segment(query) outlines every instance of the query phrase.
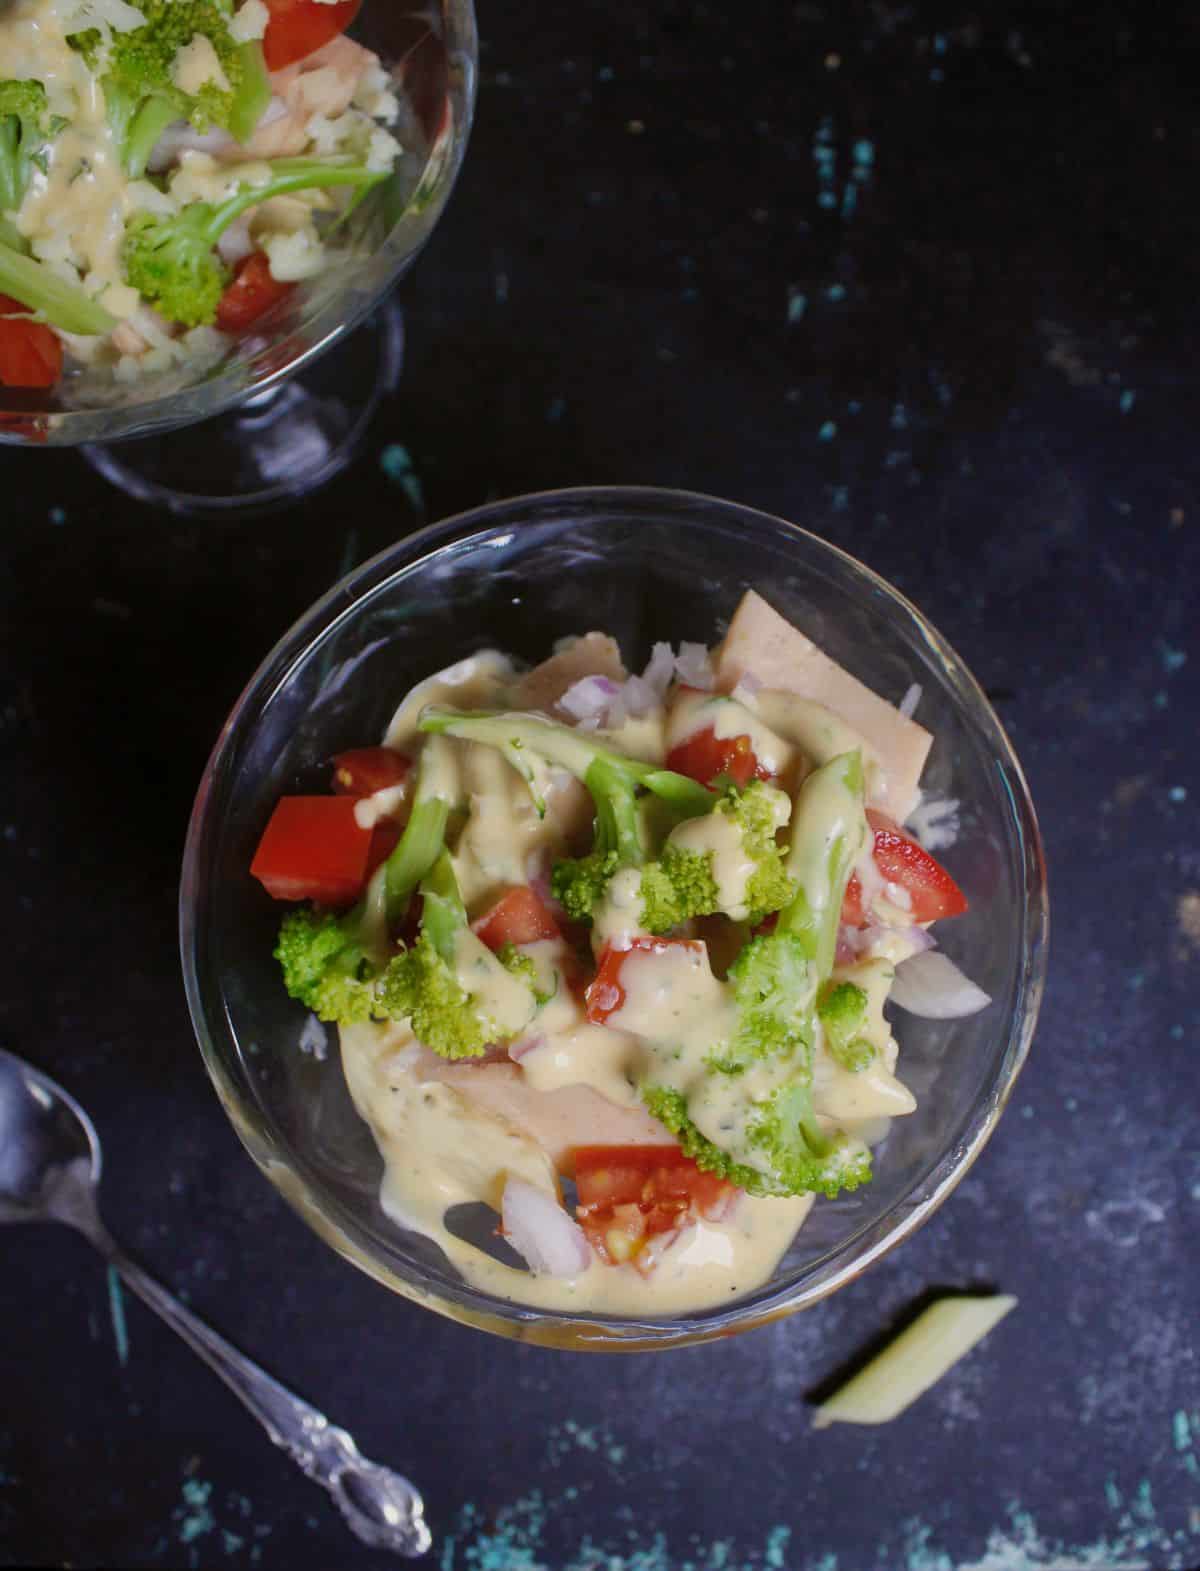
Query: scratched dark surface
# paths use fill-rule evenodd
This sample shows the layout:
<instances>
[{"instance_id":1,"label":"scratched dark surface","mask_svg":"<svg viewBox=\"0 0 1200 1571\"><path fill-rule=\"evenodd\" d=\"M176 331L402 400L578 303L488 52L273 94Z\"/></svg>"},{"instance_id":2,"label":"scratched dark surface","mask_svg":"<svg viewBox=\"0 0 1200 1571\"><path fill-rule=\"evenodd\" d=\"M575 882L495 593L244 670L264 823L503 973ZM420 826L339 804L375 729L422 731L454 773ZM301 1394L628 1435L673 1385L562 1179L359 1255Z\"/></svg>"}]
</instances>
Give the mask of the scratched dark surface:
<instances>
[{"instance_id":1,"label":"scratched dark surface","mask_svg":"<svg viewBox=\"0 0 1200 1571\"><path fill-rule=\"evenodd\" d=\"M440 1571L941 1571L1200 1566L1200 1150L1197 1139L1200 860L1197 854L1200 526L1196 293L1198 130L1187 8L818 4L581 4L486 7L480 111L462 182L439 233L400 292L409 338L405 377L358 466L303 507L256 521L182 523L126 502L73 455L0 453L0 894L0 1041L51 1070L92 1110L106 1144L104 1206L112 1231L198 1310L425 1491ZM487 499L564 483L685 485L787 515L863 557L920 603L992 691L1028 772L1048 843L1054 915L1050 985L1033 1056L998 1134L953 1201L901 1252L810 1314L728 1343L646 1359L586 1359L493 1341L415 1309L336 1260L251 1168L208 1085L188 1024L176 956L175 885L190 800L211 743L242 682L278 634L345 569L417 525ZM381 1566L190 1352L132 1301L120 1360L103 1266L80 1239L45 1227L6 1230L0 1291L0 1564L317 1568ZM892 1427L812 1434L804 1395L929 1287L981 1281L1020 1295L1021 1306L985 1346Z\"/></svg>"}]
</instances>

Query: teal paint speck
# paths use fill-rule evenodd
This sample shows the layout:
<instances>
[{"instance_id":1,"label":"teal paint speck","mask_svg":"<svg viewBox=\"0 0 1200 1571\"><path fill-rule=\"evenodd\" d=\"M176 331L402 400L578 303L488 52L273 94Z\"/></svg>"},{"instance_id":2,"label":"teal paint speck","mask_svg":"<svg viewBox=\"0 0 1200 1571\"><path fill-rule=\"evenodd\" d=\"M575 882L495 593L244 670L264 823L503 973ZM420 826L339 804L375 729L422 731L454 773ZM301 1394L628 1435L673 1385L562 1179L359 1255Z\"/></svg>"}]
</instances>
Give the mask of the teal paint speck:
<instances>
[{"instance_id":1,"label":"teal paint speck","mask_svg":"<svg viewBox=\"0 0 1200 1571\"><path fill-rule=\"evenodd\" d=\"M1153 708L1161 710L1168 708L1169 701L1167 693L1160 690L1153 695Z\"/></svg>"},{"instance_id":2,"label":"teal paint speck","mask_svg":"<svg viewBox=\"0 0 1200 1571\"><path fill-rule=\"evenodd\" d=\"M1179 804L1187 800L1187 791L1185 787L1181 785L1177 785L1170 788L1167 793L1169 800L1173 803Z\"/></svg>"},{"instance_id":3,"label":"teal paint speck","mask_svg":"<svg viewBox=\"0 0 1200 1571\"><path fill-rule=\"evenodd\" d=\"M841 212L843 219L848 220L852 218L857 204L857 187L853 182L849 182L844 189Z\"/></svg>"},{"instance_id":4,"label":"teal paint speck","mask_svg":"<svg viewBox=\"0 0 1200 1571\"><path fill-rule=\"evenodd\" d=\"M1104 1490L1106 1501L1110 1509L1115 1512L1121 1508L1123 1502L1121 1493L1114 1480L1110 1477L1105 1481Z\"/></svg>"},{"instance_id":5,"label":"teal paint speck","mask_svg":"<svg viewBox=\"0 0 1200 1571\"><path fill-rule=\"evenodd\" d=\"M790 325L794 325L802 320L805 314L808 302L806 294L793 289L789 290L787 308L787 320Z\"/></svg>"},{"instance_id":6,"label":"teal paint speck","mask_svg":"<svg viewBox=\"0 0 1200 1571\"><path fill-rule=\"evenodd\" d=\"M245 1540L237 1534L225 1529L221 1535L222 1542L226 1555L232 1555L236 1553L244 1546Z\"/></svg>"},{"instance_id":7,"label":"teal paint speck","mask_svg":"<svg viewBox=\"0 0 1200 1571\"><path fill-rule=\"evenodd\" d=\"M1173 1040L1182 1040L1184 1035L1184 1028L1182 1024L1176 1023L1170 1027L1169 1034Z\"/></svg>"},{"instance_id":8,"label":"teal paint speck","mask_svg":"<svg viewBox=\"0 0 1200 1571\"><path fill-rule=\"evenodd\" d=\"M777 1525L771 1529L767 1536L765 1552L765 1565L773 1571L786 1571L785 1553L791 1536L791 1529L785 1525ZM815 1567L813 1571L837 1571L836 1556L831 1556Z\"/></svg>"},{"instance_id":9,"label":"teal paint speck","mask_svg":"<svg viewBox=\"0 0 1200 1571\"><path fill-rule=\"evenodd\" d=\"M177 1509L175 1514L178 1525L178 1537L182 1544L191 1544L194 1540L211 1532L216 1524L208 1503L212 1492L211 1483L189 1478L183 1483L182 1490L185 1506Z\"/></svg>"},{"instance_id":10,"label":"teal paint speck","mask_svg":"<svg viewBox=\"0 0 1200 1571\"><path fill-rule=\"evenodd\" d=\"M906 409L904 403L897 403L894 407L890 422L892 429L901 430L908 428L908 421Z\"/></svg>"},{"instance_id":11,"label":"teal paint speck","mask_svg":"<svg viewBox=\"0 0 1200 1571\"><path fill-rule=\"evenodd\" d=\"M109 1265L107 1274L110 1311L114 1338L118 1359L122 1367L126 1366L129 1354L129 1344L122 1284L115 1266Z\"/></svg>"},{"instance_id":12,"label":"teal paint speck","mask_svg":"<svg viewBox=\"0 0 1200 1571\"><path fill-rule=\"evenodd\" d=\"M828 420L823 423L818 432L818 439L823 442L827 442L831 441L836 437L838 428L835 422Z\"/></svg>"},{"instance_id":13,"label":"teal paint speck","mask_svg":"<svg viewBox=\"0 0 1200 1571\"><path fill-rule=\"evenodd\" d=\"M846 289L841 284L835 283L826 290L826 296L829 301L836 303L844 300L846 293Z\"/></svg>"},{"instance_id":14,"label":"teal paint speck","mask_svg":"<svg viewBox=\"0 0 1200 1571\"><path fill-rule=\"evenodd\" d=\"M1156 645L1164 671L1169 675L1176 674L1186 663L1188 654L1184 650L1172 647L1164 640L1158 639Z\"/></svg>"},{"instance_id":15,"label":"teal paint speck","mask_svg":"<svg viewBox=\"0 0 1200 1571\"><path fill-rule=\"evenodd\" d=\"M61 526L65 524L67 520L67 515L65 509L60 506L53 506L49 511L49 520L52 525L57 526Z\"/></svg>"},{"instance_id":16,"label":"teal paint speck","mask_svg":"<svg viewBox=\"0 0 1200 1571\"><path fill-rule=\"evenodd\" d=\"M1122 393L1119 400L1119 406L1121 413L1127 413L1133 408L1136 401L1136 391L1129 389L1125 389Z\"/></svg>"},{"instance_id":17,"label":"teal paint speck","mask_svg":"<svg viewBox=\"0 0 1200 1571\"><path fill-rule=\"evenodd\" d=\"M824 209L833 209L837 204L836 194L831 191L821 191L818 196L818 204Z\"/></svg>"},{"instance_id":18,"label":"teal paint speck","mask_svg":"<svg viewBox=\"0 0 1200 1571\"><path fill-rule=\"evenodd\" d=\"M380 455L380 466L389 480L401 487L415 510L424 512L424 494L421 482L415 471L412 459L406 447L401 444L388 444Z\"/></svg>"},{"instance_id":19,"label":"teal paint speck","mask_svg":"<svg viewBox=\"0 0 1200 1571\"><path fill-rule=\"evenodd\" d=\"M875 157L875 148L873 142L869 139L863 138L856 141L853 148L853 158L856 163L868 168L873 165Z\"/></svg>"}]
</instances>

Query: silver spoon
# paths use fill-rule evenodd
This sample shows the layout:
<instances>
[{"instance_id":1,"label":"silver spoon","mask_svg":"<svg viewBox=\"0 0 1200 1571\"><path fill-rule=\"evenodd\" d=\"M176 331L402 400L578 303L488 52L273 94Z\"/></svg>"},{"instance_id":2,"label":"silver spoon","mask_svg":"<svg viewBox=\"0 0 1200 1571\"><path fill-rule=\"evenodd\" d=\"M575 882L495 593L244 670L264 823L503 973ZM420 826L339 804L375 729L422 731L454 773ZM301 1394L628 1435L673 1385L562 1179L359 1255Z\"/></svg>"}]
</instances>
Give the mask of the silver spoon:
<instances>
[{"instance_id":1,"label":"silver spoon","mask_svg":"<svg viewBox=\"0 0 1200 1571\"><path fill-rule=\"evenodd\" d=\"M350 1435L283 1387L192 1314L121 1252L100 1220L97 1203L102 1157L97 1133L86 1113L59 1085L19 1058L0 1048L0 1222L62 1221L82 1232L118 1272L126 1284L200 1355L262 1424L273 1442L287 1452L307 1476L328 1489L354 1533L367 1545L415 1559L429 1549L432 1537L424 1520L422 1498L407 1478L362 1457Z\"/></svg>"}]
</instances>

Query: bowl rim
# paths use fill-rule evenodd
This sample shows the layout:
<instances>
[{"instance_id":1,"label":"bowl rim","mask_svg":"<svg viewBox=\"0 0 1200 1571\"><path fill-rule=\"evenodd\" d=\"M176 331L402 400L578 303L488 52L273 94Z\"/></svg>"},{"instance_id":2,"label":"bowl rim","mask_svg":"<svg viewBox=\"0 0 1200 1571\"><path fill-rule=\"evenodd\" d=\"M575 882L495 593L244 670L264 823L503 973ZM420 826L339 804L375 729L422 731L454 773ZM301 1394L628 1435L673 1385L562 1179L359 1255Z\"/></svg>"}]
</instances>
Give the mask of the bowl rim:
<instances>
[{"instance_id":1,"label":"bowl rim","mask_svg":"<svg viewBox=\"0 0 1200 1571\"><path fill-rule=\"evenodd\" d=\"M397 540L338 581L287 629L259 664L235 701L208 759L189 819L179 897L180 947L188 1009L201 1053L220 1099L249 1153L288 1201L335 1250L394 1291L459 1321L518 1339L580 1350L637 1351L692 1344L750 1329L818 1303L909 1237L944 1203L978 1158L1000 1119L1029 1054L1045 985L1049 916L1045 854L1037 818L1023 770L1007 733L972 673L954 649L906 596L852 554L815 533L776 515L705 493L669 487L623 485L556 488L483 503ZM904 613L964 697L994 729L1017 830L1021 875L1022 941L1012 1009L1003 1026L1006 1042L987 1093L970 1112L953 1145L939 1156L927 1175L876 1219L810 1268L819 1280L759 1290L726 1308L691 1311L682 1317L642 1318L540 1309L496 1297L464 1283L433 1287L384 1265L362 1241L359 1224L337 1198L308 1190L303 1159L284 1147L221 1063L202 996L197 957L199 871L204 849L218 825L209 818L214 782L233 757L248 720L268 704L318 639L325 639L370 594L398 572L411 571L433 555L493 531L499 521L540 508L564 510L575 504L606 511L716 509L727 519L750 519L801 538ZM238 1038L225 1010L218 1025L236 1050ZM830 1271L822 1268L848 1246L853 1257Z\"/></svg>"},{"instance_id":2,"label":"bowl rim","mask_svg":"<svg viewBox=\"0 0 1200 1571\"><path fill-rule=\"evenodd\" d=\"M37 398L0 388L0 447L111 445L166 433L229 412L250 400L266 399L357 329L390 293L427 244L457 186L474 122L478 88L478 32L474 0L441 0L447 29L447 55L462 73L461 120L448 136L440 133L431 144L416 190L432 177L436 180L436 197L407 225L404 245L397 244L402 214L370 260L390 259L386 277L370 289L353 288L324 303L310 324L311 342L284 364L249 376L244 365L219 364L210 376L131 405L40 409Z\"/></svg>"}]
</instances>

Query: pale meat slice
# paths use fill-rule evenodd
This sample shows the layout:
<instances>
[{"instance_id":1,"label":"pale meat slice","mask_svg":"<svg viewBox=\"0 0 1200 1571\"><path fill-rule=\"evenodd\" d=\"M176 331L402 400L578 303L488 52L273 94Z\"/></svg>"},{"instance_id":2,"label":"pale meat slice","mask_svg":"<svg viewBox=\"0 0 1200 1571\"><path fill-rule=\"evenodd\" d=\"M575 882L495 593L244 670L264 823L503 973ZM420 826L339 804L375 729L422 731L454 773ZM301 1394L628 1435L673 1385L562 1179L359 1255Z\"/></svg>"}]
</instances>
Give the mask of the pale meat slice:
<instances>
[{"instance_id":1,"label":"pale meat slice","mask_svg":"<svg viewBox=\"0 0 1200 1571\"><path fill-rule=\"evenodd\" d=\"M752 590L742 598L715 658L718 689L728 694L747 673L763 687L787 691L825 706L853 727L874 750L884 774L871 802L901 822L916 804L920 779L933 736L845 670Z\"/></svg>"},{"instance_id":2,"label":"pale meat slice","mask_svg":"<svg viewBox=\"0 0 1200 1571\"><path fill-rule=\"evenodd\" d=\"M597 632L589 632L523 675L514 690L514 703L519 709L552 710L564 693L579 680L592 675L604 676L615 682L624 681L626 674L617 642L607 635Z\"/></svg>"},{"instance_id":3,"label":"pale meat slice","mask_svg":"<svg viewBox=\"0 0 1200 1571\"><path fill-rule=\"evenodd\" d=\"M524 1081L518 1065L499 1062L478 1065L449 1062L431 1054L420 1059L421 1077L451 1085L478 1106L508 1121L540 1144L558 1171L571 1175L573 1168L572 1151L581 1146L665 1145L674 1143L665 1128L640 1107L619 1107L588 1086L578 1085L537 1092Z\"/></svg>"}]
</instances>

